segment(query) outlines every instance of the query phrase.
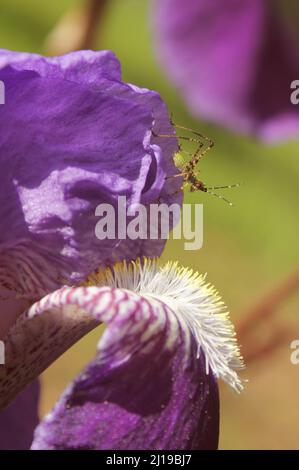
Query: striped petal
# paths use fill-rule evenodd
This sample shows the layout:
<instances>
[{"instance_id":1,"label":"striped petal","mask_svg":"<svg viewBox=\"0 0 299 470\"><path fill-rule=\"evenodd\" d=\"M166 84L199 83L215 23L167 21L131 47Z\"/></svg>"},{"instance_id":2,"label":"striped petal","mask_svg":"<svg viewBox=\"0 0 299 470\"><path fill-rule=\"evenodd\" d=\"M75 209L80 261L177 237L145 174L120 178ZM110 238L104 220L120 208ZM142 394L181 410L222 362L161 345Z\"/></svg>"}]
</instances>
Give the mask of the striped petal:
<instances>
[{"instance_id":1,"label":"striped petal","mask_svg":"<svg viewBox=\"0 0 299 470\"><path fill-rule=\"evenodd\" d=\"M232 329L223 305L214 290L197 274L172 264L161 267L154 261L116 265L113 269L99 272L88 280L87 285L79 287L65 287L48 295L32 306L28 312L19 319L6 340L8 372L2 374L0 393L3 404L80 337L99 323L104 322L107 326L98 346L96 357L66 390L52 411L37 428L32 449L216 449L218 443L219 405L216 377L222 377L239 390L241 383L233 369L241 365Z\"/></svg>"}]
</instances>

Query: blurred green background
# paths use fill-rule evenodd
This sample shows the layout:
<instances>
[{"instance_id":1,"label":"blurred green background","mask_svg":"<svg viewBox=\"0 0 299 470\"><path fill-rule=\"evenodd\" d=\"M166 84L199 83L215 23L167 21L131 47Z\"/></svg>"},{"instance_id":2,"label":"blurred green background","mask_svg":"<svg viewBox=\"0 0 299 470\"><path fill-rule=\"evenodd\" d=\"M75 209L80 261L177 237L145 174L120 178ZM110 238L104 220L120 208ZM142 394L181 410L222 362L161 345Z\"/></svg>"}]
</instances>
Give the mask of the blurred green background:
<instances>
[{"instance_id":1,"label":"blurred green background","mask_svg":"<svg viewBox=\"0 0 299 470\"><path fill-rule=\"evenodd\" d=\"M298 234L299 230L298 203L299 187L299 141L273 147L267 147L254 141L192 119L176 91L165 77L155 57L153 39L150 29L149 2L144 0L110 0L105 16L101 23L95 43L95 49L112 49L121 61L124 81L159 91L173 115L176 122L199 130L215 140L215 149L206 156L201 167L203 180L210 185L221 185L242 182L243 186L225 193L236 205L232 208L223 202L203 193L185 194L185 202L202 202L204 206L204 247L198 251L184 251L183 242L170 240L163 255L164 259L178 259L180 263L208 273L208 279L218 288L229 307L233 320L237 325L246 310L255 304L258 298L297 266L299 254ZM290 363L290 341L299 338L299 327L296 331L299 300L298 294L281 309L277 318L282 322L294 325L288 340L271 355L251 363L242 374L248 381L242 394L238 396L225 385L221 385L221 426L220 447L224 449L282 449L299 448L299 410L298 403L299 381L299 368ZM70 0L25 0L1 0L0 47L46 54L45 43L47 36L64 14L78 2ZM99 331L95 331L65 354L42 375L43 391L41 403L41 415L49 411L64 387L94 354ZM265 335L271 326L270 322L264 326Z\"/></svg>"}]
</instances>

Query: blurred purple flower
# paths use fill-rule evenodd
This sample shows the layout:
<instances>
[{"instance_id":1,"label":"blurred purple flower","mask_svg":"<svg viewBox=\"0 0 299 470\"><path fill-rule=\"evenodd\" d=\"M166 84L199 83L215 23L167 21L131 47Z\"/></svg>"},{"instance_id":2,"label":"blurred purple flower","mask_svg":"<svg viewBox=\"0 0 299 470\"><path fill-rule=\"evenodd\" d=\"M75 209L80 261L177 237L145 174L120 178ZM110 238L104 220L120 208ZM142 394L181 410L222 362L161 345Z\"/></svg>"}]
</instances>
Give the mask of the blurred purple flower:
<instances>
[{"instance_id":1,"label":"blurred purple flower","mask_svg":"<svg viewBox=\"0 0 299 470\"><path fill-rule=\"evenodd\" d=\"M0 214L1 231L0 246L0 332L5 344L5 365L0 367L0 407L5 407L50 364L79 339L103 321L108 324L95 359L67 390L50 414L37 428L33 449L174 448L216 448L218 441L219 407L216 377L222 377L238 389L241 384L232 368L239 367L238 349L233 338L233 330L213 289L207 287L197 275L171 265L161 268L149 261L115 265L118 260L133 260L140 256L159 257L166 240L98 240L95 236L95 207L103 202L117 206L117 196L126 195L128 204L141 203L147 206L158 200L167 204L182 201L179 178L165 178L178 172L172 160L178 145L176 139L154 137L152 132L175 135L164 104L156 93L121 82L119 63L112 53L84 51L54 58L2 51L0 57L0 78L5 83L6 103L1 109L0 161L1 165ZM31 416L21 442L11 441L13 430L3 445L12 448L28 446L36 419ZM18 412L22 418L19 397L0 419L5 422ZM31 392L27 411L36 410L36 393ZM82 287L59 287L84 280ZM112 270L104 271L105 266L114 266Z\"/></svg>"},{"instance_id":2,"label":"blurred purple flower","mask_svg":"<svg viewBox=\"0 0 299 470\"><path fill-rule=\"evenodd\" d=\"M299 47L281 15L276 10L274 2L263 0L194 0L155 0L153 13L155 38L157 42L157 49L161 62L169 77L181 91L191 111L195 116L209 120L237 132L254 134L262 140L272 142L284 139L299 137L299 108L290 103L291 82L299 78Z\"/></svg>"}]
</instances>

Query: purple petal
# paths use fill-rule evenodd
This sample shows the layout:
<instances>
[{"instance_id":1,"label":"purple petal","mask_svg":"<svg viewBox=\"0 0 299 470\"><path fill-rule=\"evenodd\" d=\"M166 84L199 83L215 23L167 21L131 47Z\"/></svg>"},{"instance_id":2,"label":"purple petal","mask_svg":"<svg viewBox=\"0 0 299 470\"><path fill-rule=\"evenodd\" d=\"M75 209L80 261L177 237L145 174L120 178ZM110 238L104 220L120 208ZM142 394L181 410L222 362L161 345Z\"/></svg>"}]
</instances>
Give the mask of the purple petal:
<instances>
[{"instance_id":1,"label":"purple petal","mask_svg":"<svg viewBox=\"0 0 299 470\"><path fill-rule=\"evenodd\" d=\"M0 49L0 68L10 66L19 71L28 70L36 72L43 77L62 79L68 80L83 85L94 88L99 91L102 84L108 80L117 81L121 81L121 72L120 65L114 54L109 51L77 51L62 56L54 57L43 57L37 54L25 53Z\"/></svg>"},{"instance_id":2,"label":"purple petal","mask_svg":"<svg viewBox=\"0 0 299 470\"><path fill-rule=\"evenodd\" d=\"M30 304L28 300L24 299L14 298L10 298L3 300L8 296L9 292L6 290L0 287L0 340L5 336L7 332L14 323L19 315L24 312L24 310L29 308Z\"/></svg>"},{"instance_id":3,"label":"purple petal","mask_svg":"<svg viewBox=\"0 0 299 470\"><path fill-rule=\"evenodd\" d=\"M51 295L39 305L33 307L34 315L46 315L41 309L66 304L79 304L99 320L105 321L108 326L100 342L96 358L66 391L51 412L36 430L33 449L216 449L218 444L219 411L218 390L213 373L206 374L204 354L197 358L197 348L188 328L178 321L174 313L163 303L154 299L150 301L136 294L124 290L103 288L73 289L69 288Z\"/></svg>"},{"instance_id":4,"label":"purple petal","mask_svg":"<svg viewBox=\"0 0 299 470\"><path fill-rule=\"evenodd\" d=\"M225 2L218 0L158 0L155 4L154 19L158 53L169 76L181 91L191 111L196 116L205 118L237 132L251 133L266 141L274 141L291 138L299 138L299 107L290 103L290 85L299 75L299 48L284 22L282 15L277 12L273 3L265 0L229 0Z\"/></svg>"},{"instance_id":5,"label":"purple petal","mask_svg":"<svg viewBox=\"0 0 299 470\"><path fill-rule=\"evenodd\" d=\"M0 412L0 450L25 450L30 448L32 442L34 430L39 422L38 413L39 385L38 381L34 381L5 409Z\"/></svg>"},{"instance_id":6,"label":"purple petal","mask_svg":"<svg viewBox=\"0 0 299 470\"><path fill-rule=\"evenodd\" d=\"M213 373L206 374L206 364L203 352L197 359L198 346L187 324L179 320L175 313L161 301L147 298L124 289L104 287L87 287L69 288L65 287L47 296L33 306L26 315L21 316L5 340L6 348L6 365L0 369L0 387L1 407L6 403L49 364L80 337L100 322L107 322L107 328L100 342L97 357L67 390L52 412L37 430L33 448L52 449L65 448L110 448L169 449L216 448L218 441L219 409L217 385Z\"/></svg>"},{"instance_id":7,"label":"purple petal","mask_svg":"<svg viewBox=\"0 0 299 470\"><path fill-rule=\"evenodd\" d=\"M95 209L99 203L110 203L117 208L117 196L127 196L127 207L133 203L151 204L159 199L168 204L181 201L182 195L176 193L180 183L177 178L164 180L166 176L178 172L173 162L173 154L177 148L176 138L158 139L152 135L151 130L174 134L165 105L155 92L139 89L121 82L119 62L111 52L82 51L55 58L45 58L40 56L2 51L0 55L0 79L5 82L6 104L0 109L0 161L2 170L0 196L0 219L1 227L0 250L0 284L25 296L36 299L61 285L62 279L74 281L83 278L99 266L110 264L117 259L133 259L140 255L159 256L166 240L98 240L95 235L95 227L98 219L95 215Z\"/></svg>"}]
</instances>

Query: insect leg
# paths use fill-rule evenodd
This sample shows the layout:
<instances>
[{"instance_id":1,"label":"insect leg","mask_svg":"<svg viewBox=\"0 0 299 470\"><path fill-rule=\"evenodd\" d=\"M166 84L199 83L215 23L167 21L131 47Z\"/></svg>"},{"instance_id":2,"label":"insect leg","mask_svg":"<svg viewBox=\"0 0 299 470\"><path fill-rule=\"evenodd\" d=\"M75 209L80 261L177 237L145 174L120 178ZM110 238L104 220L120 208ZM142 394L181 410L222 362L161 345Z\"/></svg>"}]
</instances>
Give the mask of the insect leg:
<instances>
[{"instance_id":1,"label":"insect leg","mask_svg":"<svg viewBox=\"0 0 299 470\"><path fill-rule=\"evenodd\" d=\"M233 203L224 197L208 190L205 192L216 197L219 199L223 200L225 202L230 206L233 206Z\"/></svg>"},{"instance_id":2,"label":"insect leg","mask_svg":"<svg viewBox=\"0 0 299 470\"><path fill-rule=\"evenodd\" d=\"M241 185L240 183L236 183L236 184L221 186L219 186L207 187L208 190L212 190L225 189L230 189L240 187Z\"/></svg>"}]
</instances>

